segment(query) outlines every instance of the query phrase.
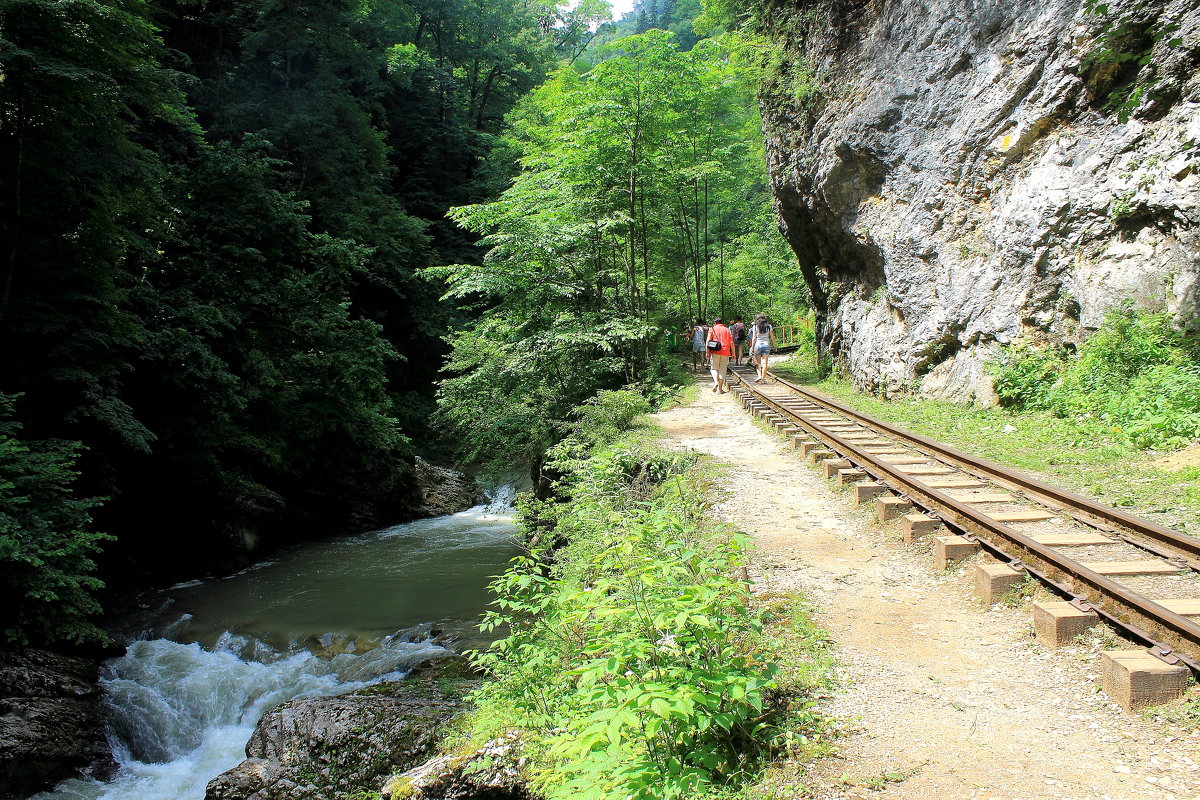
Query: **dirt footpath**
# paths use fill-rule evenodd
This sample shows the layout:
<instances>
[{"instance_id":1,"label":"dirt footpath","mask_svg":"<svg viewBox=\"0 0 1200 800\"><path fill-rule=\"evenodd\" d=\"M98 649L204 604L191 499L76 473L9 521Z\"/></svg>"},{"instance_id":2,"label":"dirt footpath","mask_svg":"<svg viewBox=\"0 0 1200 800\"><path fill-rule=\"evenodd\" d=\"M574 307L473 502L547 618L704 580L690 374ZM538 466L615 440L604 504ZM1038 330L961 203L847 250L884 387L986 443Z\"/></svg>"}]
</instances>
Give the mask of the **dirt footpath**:
<instances>
[{"instance_id":1,"label":"dirt footpath","mask_svg":"<svg viewBox=\"0 0 1200 800\"><path fill-rule=\"evenodd\" d=\"M778 438L752 422L732 395L713 395L703 383L697 403L657 414L654 419L679 446L708 454L729 466L731 494L718 506L718 514L751 536L756 545L751 573L759 591L803 592L817 608L817 617L836 641L841 688L825 709L848 727L837 756L816 764L808 782L814 798L924 800L1033 800L1042 798L1200 800L1200 732L1182 732L1119 710L1099 691L1094 647L1049 651L1033 641L1030 610L999 607L984 611L973 597L966 569L936 572L927 547L903 545L897 531L874 523L867 506L855 506L851 494L835 489Z\"/></svg>"}]
</instances>

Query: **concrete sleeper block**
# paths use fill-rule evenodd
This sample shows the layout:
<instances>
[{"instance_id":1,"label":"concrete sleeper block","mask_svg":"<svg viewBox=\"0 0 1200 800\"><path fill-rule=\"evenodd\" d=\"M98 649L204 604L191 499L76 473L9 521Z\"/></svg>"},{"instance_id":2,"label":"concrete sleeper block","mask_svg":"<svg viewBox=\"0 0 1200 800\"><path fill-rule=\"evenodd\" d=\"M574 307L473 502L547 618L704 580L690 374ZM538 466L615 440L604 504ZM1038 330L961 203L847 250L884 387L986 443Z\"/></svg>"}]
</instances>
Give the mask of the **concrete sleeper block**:
<instances>
[{"instance_id":1,"label":"concrete sleeper block","mask_svg":"<svg viewBox=\"0 0 1200 800\"><path fill-rule=\"evenodd\" d=\"M822 467L824 476L828 479L836 476L839 470L851 468L852 464L849 460L842 458L829 458L822 461Z\"/></svg>"},{"instance_id":2,"label":"concrete sleeper block","mask_svg":"<svg viewBox=\"0 0 1200 800\"><path fill-rule=\"evenodd\" d=\"M903 537L905 542L911 543L926 535L933 534L942 528L942 520L922 514L915 513L906 515L903 519Z\"/></svg>"},{"instance_id":3,"label":"concrete sleeper block","mask_svg":"<svg viewBox=\"0 0 1200 800\"><path fill-rule=\"evenodd\" d=\"M869 480L864 480L855 484L855 502L861 504L888 492L888 488L885 484L879 483Z\"/></svg>"},{"instance_id":4,"label":"concrete sleeper block","mask_svg":"<svg viewBox=\"0 0 1200 800\"><path fill-rule=\"evenodd\" d=\"M935 549L935 565L942 570L948 569L953 562L969 557L980 551L981 547L978 543L972 541L962 536L953 535L934 537Z\"/></svg>"},{"instance_id":5,"label":"concrete sleeper block","mask_svg":"<svg viewBox=\"0 0 1200 800\"><path fill-rule=\"evenodd\" d=\"M912 502L908 499L889 495L876 498L875 507L876 514L880 521L886 522L905 515L912 510Z\"/></svg>"},{"instance_id":6,"label":"concrete sleeper block","mask_svg":"<svg viewBox=\"0 0 1200 800\"><path fill-rule=\"evenodd\" d=\"M867 473L861 469L853 468L847 469L838 469L837 474L839 482L843 484L854 483L863 480L867 477Z\"/></svg>"}]
</instances>

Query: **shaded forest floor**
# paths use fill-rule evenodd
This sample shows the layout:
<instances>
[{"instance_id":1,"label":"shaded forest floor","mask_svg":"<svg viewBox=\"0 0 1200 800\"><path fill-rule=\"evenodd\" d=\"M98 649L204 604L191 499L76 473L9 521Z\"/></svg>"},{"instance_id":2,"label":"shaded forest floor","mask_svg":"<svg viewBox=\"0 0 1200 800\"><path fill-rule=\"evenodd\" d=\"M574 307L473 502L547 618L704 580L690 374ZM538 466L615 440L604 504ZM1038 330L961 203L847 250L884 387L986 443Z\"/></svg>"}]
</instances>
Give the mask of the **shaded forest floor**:
<instances>
[{"instance_id":1,"label":"shaded forest floor","mask_svg":"<svg viewBox=\"0 0 1200 800\"><path fill-rule=\"evenodd\" d=\"M653 418L675 446L708 454L725 470L727 490L715 513L753 538L752 577L760 597L804 596L836 644L838 687L820 702L842 730L834 753L810 766L780 762L771 769L762 786L762 796L915 800L1192 798L1200 795L1200 729L1182 729L1153 716L1125 714L1108 701L1097 685L1097 652L1118 643L1107 635L1060 651L1048 651L1033 641L1028 600L983 610L971 594L968 563L948 572L937 572L925 547L903 545L898 530L875 523L869 514L748 417L730 395L713 395L704 381L694 398Z\"/></svg>"}]
</instances>

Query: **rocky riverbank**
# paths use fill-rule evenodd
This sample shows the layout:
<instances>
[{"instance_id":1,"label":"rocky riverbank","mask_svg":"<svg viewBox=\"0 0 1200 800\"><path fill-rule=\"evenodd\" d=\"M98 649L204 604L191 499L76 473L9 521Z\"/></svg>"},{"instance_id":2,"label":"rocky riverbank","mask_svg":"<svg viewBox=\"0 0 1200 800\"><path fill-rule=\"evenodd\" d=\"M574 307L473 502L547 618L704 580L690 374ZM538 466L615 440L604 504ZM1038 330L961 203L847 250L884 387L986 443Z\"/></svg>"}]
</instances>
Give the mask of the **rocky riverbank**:
<instances>
[{"instance_id":1,"label":"rocky riverbank","mask_svg":"<svg viewBox=\"0 0 1200 800\"><path fill-rule=\"evenodd\" d=\"M105 705L97 681L102 659L121 654L117 651L85 655L63 655L43 650L0 652L0 800L17 800L73 777L106 778L117 768L105 734ZM344 745L356 764L367 757L360 754L371 751L379 767L400 763L399 770L417 762L423 746L416 730L427 718L434 727L447 710L434 698L427 703L410 697L406 688L400 697L390 697L384 689L365 691L363 699L352 702L337 698L320 698L286 704L269 713L251 745L257 763L243 766L242 777L229 779L231 793L218 796L270 796L252 793L274 786L306 785L296 778L298 770L325 769L333 779L355 782L367 777L361 767L337 760L335 751ZM421 518L452 514L487 501L478 484L470 476L417 459L413 467L413 483L408 489L419 498L407 516ZM286 735L323 742L323 751L306 760L291 754L296 746ZM412 740L412 753L377 750L379 737ZM305 795L283 792L276 797L333 797L329 794ZM345 648L329 647L327 655L313 648L319 657L334 656ZM271 768L266 762L277 755L283 760ZM246 793L243 789L258 780L258 788ZM415 738L400 735L412 726Z\"/></svg>"},{"instance_id":2,"label":"rocky riverbank","mask_svg":"<svg viewBox=\"0 0 1200 800\"><path fill-rule=\"evenodd\" d=\"M246 746L247 760L209 782L205 800L327 800L361 792L378 791L387 776L422 763L436 745L447 722L462 709L462 698L476 681L464 659L458 658L425 666L404 680L382 683L344 695L298 699L278 706L263 716Z\"/></svg>"},{"instance_id":3,"label":"rocky riverbank","mask_svg":"<svg viewBox=\"0 0 1200 800\"><path fill-rule=\"evenodd\" d=\"M117 768L105 736L101 693L97 683L99 664L97 659L65 655L37 649L0 653L0 800L16 800L52 786L65 777L80 776L104 778Z\"/></svg>"}]
</instances>

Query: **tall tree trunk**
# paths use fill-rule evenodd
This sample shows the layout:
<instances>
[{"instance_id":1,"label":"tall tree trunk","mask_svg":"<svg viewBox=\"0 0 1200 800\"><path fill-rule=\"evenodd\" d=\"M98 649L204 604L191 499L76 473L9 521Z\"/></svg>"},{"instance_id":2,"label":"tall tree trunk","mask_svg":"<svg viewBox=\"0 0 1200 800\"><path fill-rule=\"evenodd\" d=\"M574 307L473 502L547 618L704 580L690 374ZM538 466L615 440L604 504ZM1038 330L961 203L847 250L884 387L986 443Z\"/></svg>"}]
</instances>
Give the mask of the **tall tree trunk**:
<instances>
[{"instance_id":1,"label":"tall tree trunk","mask_svg":"<svg viewBox=\"0 0 1200 800\"><path fill-rule=\"evenodd\" d=\"M489 72L484 84L477 109L475 130L482 130L485 110L490 99L490 96L495 79L501 74L501 69L499 65L495 65Z\"/></svg>"},{"instance_id":2,"label":"tall tree trunk","mask_svg":"<svg viewBox=\"0 0 1200 800\"><path fill-rule=\"evenodd\" d=\"M727 317L727 312L725 304L725 268L723 244L723 240L718 240L719 257L720 305L723 317Z\"/></svg>"},{"instance_id":3,"label":"tall tree trunk","mask_svg":"<svg viewBox=\"0 0 1200 800\"><path fill-rule=\"evenodd\" d=\"M16 144L11 206L3 216L4 245L7 249L6 270L3 287L0 291L0 324L3 323L11 298L19 251L18 240L21 231L23 164L23 147L25 131L21 85L19 81L14 92L16 99L13 115L16 129Z\"/></svg>"}]
</instances>

